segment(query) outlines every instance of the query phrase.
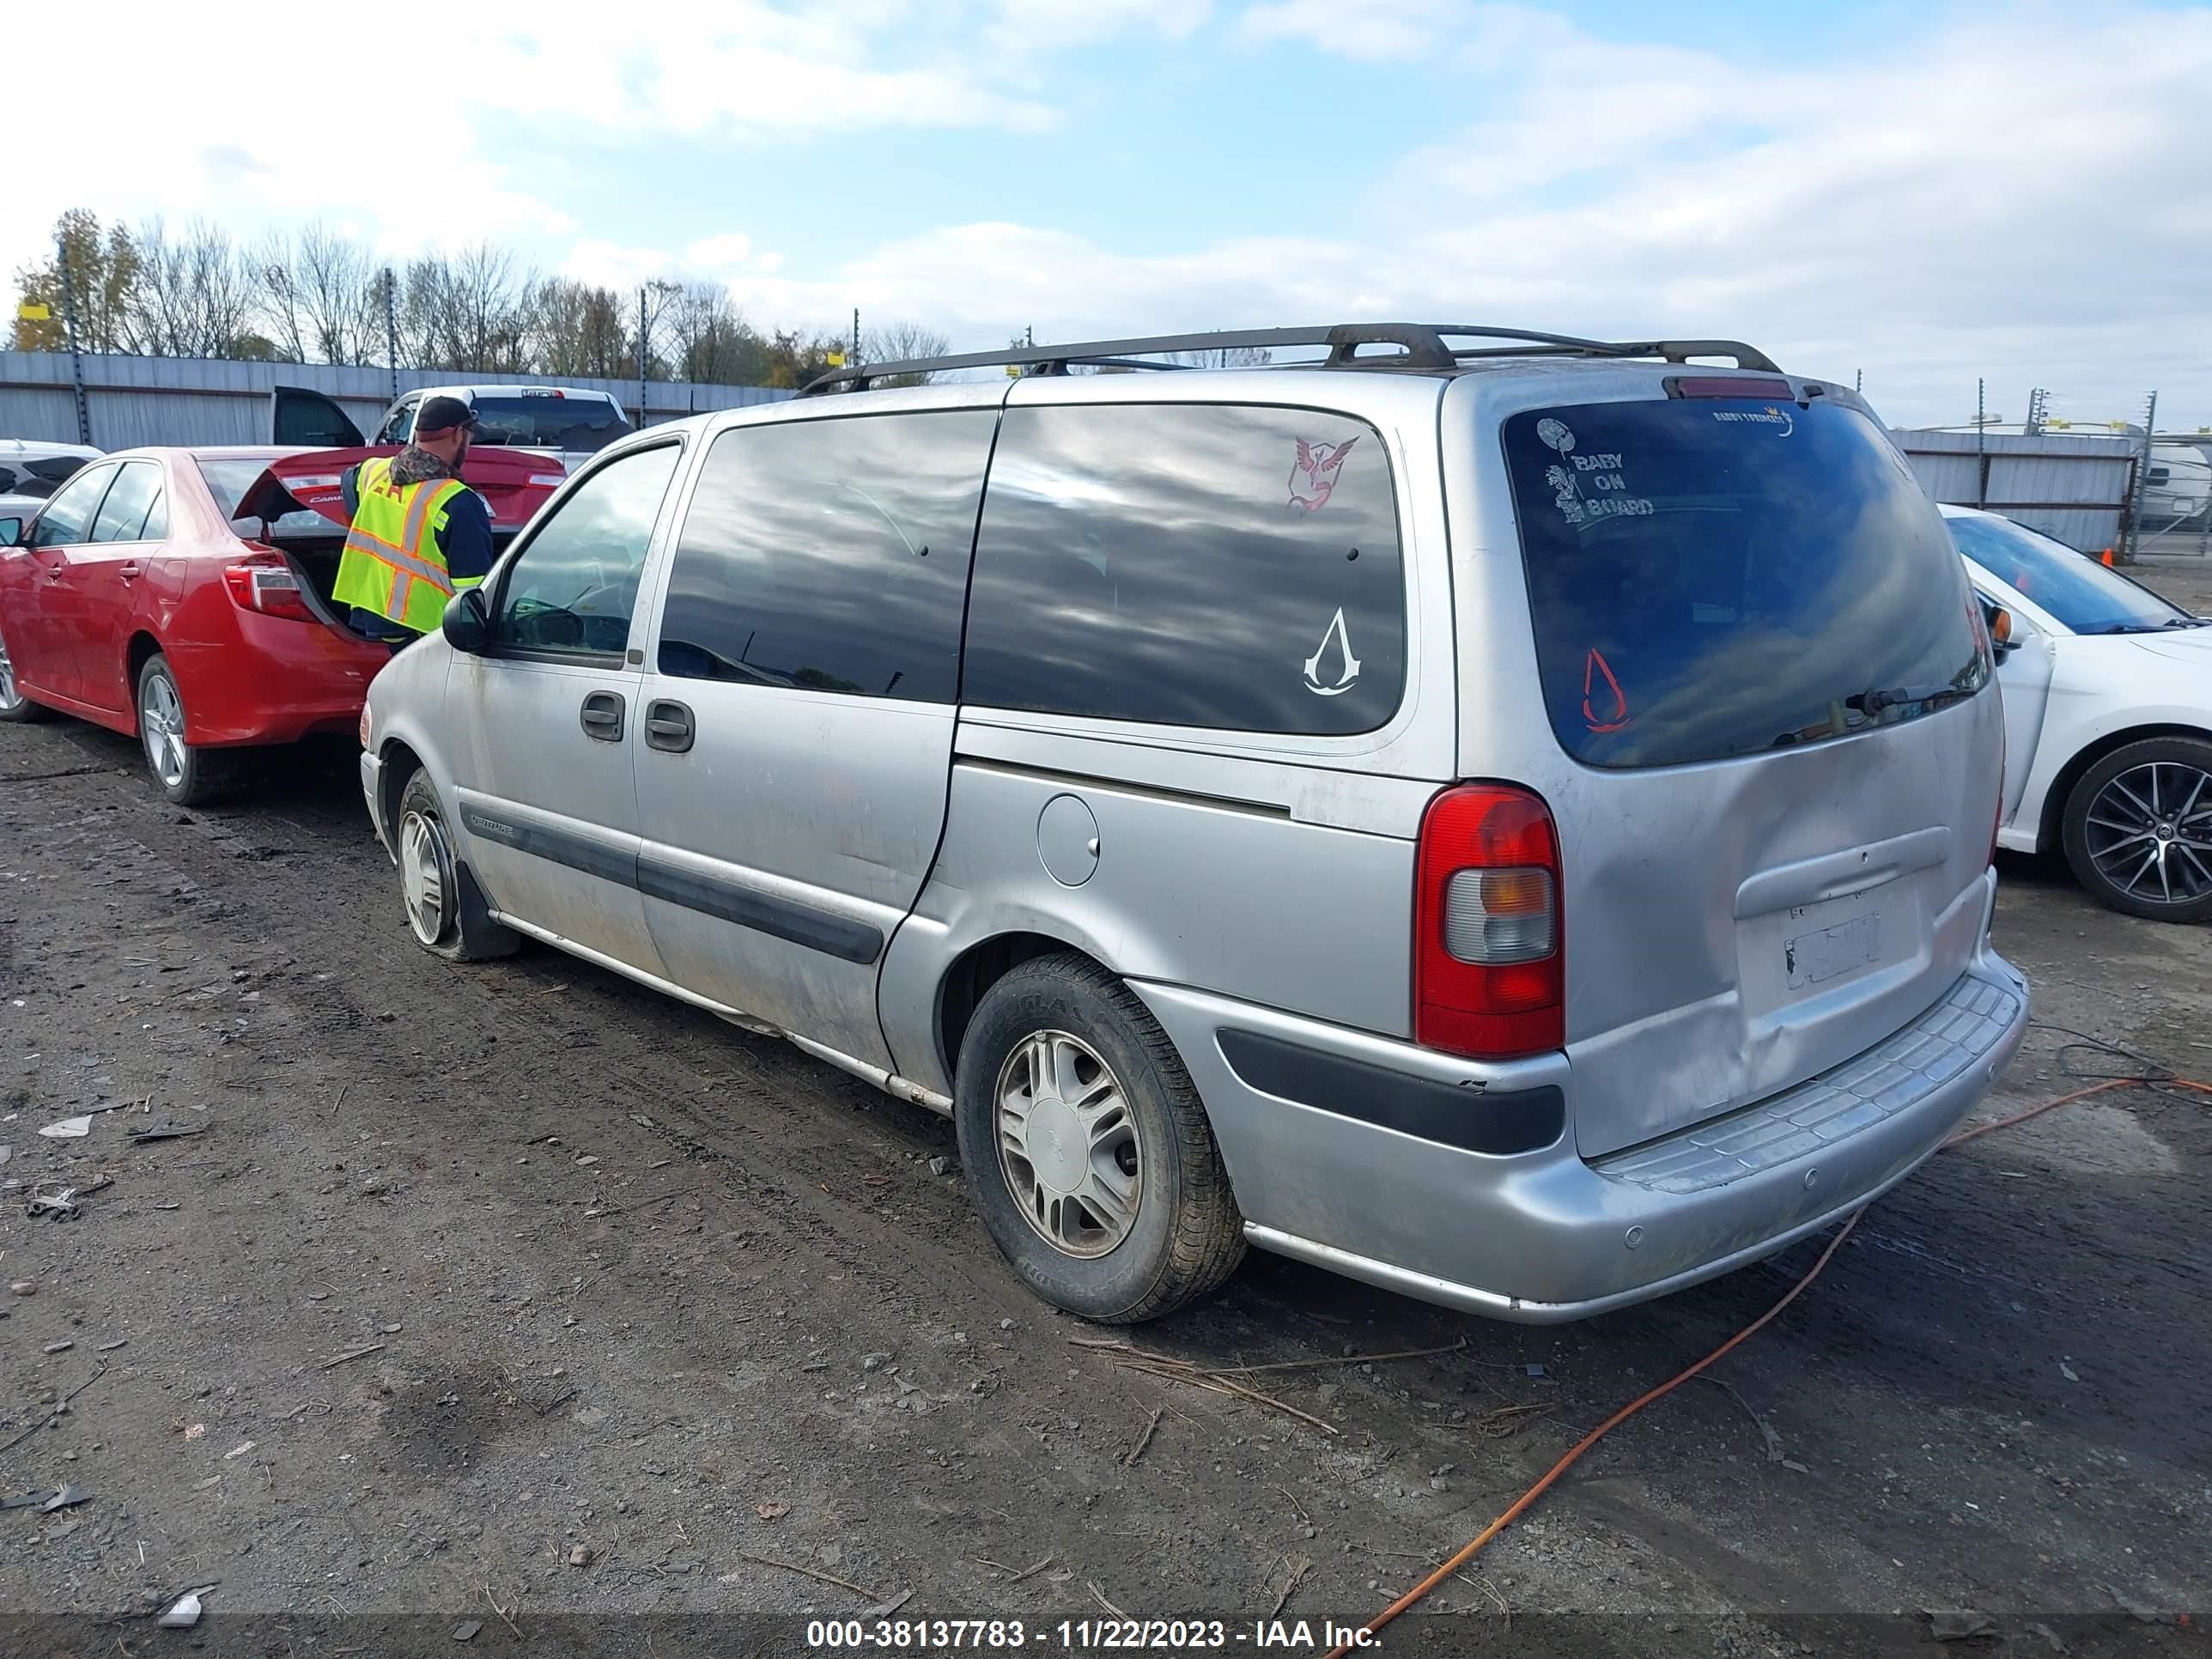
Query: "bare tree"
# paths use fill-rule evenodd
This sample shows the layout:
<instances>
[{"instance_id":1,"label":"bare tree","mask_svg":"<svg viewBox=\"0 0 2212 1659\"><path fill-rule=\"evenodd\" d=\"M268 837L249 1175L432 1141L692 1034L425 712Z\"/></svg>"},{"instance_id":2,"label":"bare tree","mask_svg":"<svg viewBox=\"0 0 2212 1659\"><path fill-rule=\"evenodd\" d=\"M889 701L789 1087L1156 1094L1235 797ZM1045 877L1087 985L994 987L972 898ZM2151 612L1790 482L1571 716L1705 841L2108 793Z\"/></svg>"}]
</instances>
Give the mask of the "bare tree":
<instances>
[{"instance_id":1,"label":"bare tree","mask_svg":"<svg viewBox=\"0 0 2212 1659\"><path fill-rule=\"evenodd\" d=\"M246 333L246 325L254 312L256 284L249 263L222 229L200 220L173 240L158 216L143 223L134 238L141 266L125 333L130 348L144 355L216 357L229 356Z\"/></svg>"},{"instance_id":2,"label":"bare tree","mask_svg":"<svg viewBox=\"0 0 2212 1659\"><path fill-rule=\"evenodd\" d=\"M620 299L612 290L556 276L541 282L530 300L527 343L533 370L554 376L588 376L613 379L635 370L629 359L626 321Z\"/></svg>"},{"instance_id":3,"label":"bare tree","mask_svg":"<svg viewBox=\"0 0 2212 1659\"><path fill-rule=\"evenodd\" d=\"M866 331L861 340L864 362L887 362L941 356L947 353L950 343L945 334L913 321L897 321ZM891 376L876 383L884 386L915 386L927 383L933 378L931 372L924 371Z\"/></svg>"},{"instance_id":4,"label":"bare tree","mask_svg":"<svg viewBox=\"0 0 2212 1659\"><path fill-rule=\"evenodd\" d=\"M539 285L535 273L518 270L513 252L482 241L462 252L449 265L448 296L458 361L453 366L486 371L520 372L527 367L525 345L526 299Z\"/></svg>"},{"instance_id":5,"label":"bare tree","mask_svg":"<svg viewBox=\"0 0 2212 1659\"><path fill-rule=\"evenodd\" d=\"M295 277L312 331L309 343L317 358L330 363L364 363L372 354L380 276L361 246L315 221L303 229L298 240Z\"/></svg>"},{"instance_id":6,"label":"bare tree","mask_svg":"<svg viewBox=\"0 0 2212 1659\"><path fill-rule=\"evenodd\" d=\"M308 323L293 236L283 230L270 230L253 252L252 264L260 288L260 313L270 340L293 361L307 362L312 325Z\"/></svg>"},{"instance_id":7,"label":"bare tree","mask_svg":"<svg viewBox=\"0 0 2212 1659\"><path fill-rule=\"evenodd\" d=\"M1265 349L1251 347L1224 347L1165 353L1169 360L1193 367L1218 368L1266 366L1272 362L1272 353Z\"/></svg>"},{"instance_id":8,"label":"bare tree","mask_svg":"<svg viewBox=\"0 0 2212 1659\"><path fill-rule=\"evenodd\" d=\"M671 303L667 325L673 349L671 368L678 379L693 383L738 385L765 383L769 372L769 343L752 328L722 284L696 281L684 286Z\"/></svg>"}]
</instances>

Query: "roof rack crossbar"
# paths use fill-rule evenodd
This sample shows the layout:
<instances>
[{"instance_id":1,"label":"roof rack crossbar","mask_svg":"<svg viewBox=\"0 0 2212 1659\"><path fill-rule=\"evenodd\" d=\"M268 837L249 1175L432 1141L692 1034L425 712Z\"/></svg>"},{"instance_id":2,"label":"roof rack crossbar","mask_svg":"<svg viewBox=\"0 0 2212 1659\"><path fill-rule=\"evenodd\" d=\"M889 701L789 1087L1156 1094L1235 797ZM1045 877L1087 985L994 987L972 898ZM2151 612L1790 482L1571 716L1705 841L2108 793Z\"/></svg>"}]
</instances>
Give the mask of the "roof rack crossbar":
<instances>
[{"instance_id":1,"label":"roof rack crossbar","mask_svg":"<svg viewBox=\"0 0 2212 1659\"><path fill-rule=\"evenodd\" d=\"M801 388L803 398L840 390L866 390L880 380L911 374L1000 366L1048 375L1063 374L1072 367L1170 370L1191 367L1189 363L1148 360L1178 353L1325 346L1320 367L1447 369L1469 359L1510 356L1587 356L1629 358L1657 356L1679 364L1693 356L1728 356L1743 368L1780 373L1771 360L1752 347L1731 341L1607 342L1570 336L1474 325L1364 324L1318 327L1232 330L1190 334L1034 346L848 366L830 369ZM1447 343L1452 337L1514 342L1517 346L1455 348ZM1398 348L1389 354L1365 351L1376 345Z\"/></svg>"}]
</instances>

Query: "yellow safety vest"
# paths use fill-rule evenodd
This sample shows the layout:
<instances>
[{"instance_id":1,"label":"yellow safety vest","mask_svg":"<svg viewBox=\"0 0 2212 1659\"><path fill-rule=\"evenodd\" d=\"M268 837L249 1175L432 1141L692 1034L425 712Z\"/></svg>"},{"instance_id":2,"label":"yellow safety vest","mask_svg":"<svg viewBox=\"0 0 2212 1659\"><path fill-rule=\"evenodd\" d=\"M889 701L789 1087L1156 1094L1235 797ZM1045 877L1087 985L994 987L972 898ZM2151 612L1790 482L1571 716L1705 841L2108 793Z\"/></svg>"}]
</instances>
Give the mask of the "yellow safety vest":
<instances>
[{"instance_id":1,"label":"yellow safety vest","mask_svg":"<svg viewBox=\"0 0 2212 1659\"><path fill-rule=\"evenodd\" d=\"M337 604L372 611L415 632L425 634L439 627L445 607L457 588L475 586L479 578L452 579L435 534L447 524L447 504L468 486L447 477L396 487L392 482L389 458L372 458L360 465L357 480L358 504L344 544L332 598Z\"/></svg>"}]
</instances>

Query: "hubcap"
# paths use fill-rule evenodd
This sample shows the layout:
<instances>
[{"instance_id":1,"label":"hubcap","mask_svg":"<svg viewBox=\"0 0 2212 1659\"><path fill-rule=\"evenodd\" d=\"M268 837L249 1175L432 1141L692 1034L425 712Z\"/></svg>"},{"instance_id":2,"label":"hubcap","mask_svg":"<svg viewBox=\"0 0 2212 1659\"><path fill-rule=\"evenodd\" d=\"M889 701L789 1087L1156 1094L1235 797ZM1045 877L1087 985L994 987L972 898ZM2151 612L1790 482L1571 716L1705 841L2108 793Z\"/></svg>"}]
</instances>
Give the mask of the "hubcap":
<instances>
[{"instance_id":1,"label":"hubcap","mask_svg":"<svg viewBox=\"0 0 2212 1659\"><path fill-rule=\"evenodd\" d=\"M996 1085L998 1143L1001 1167L1018 1208L1038 1236L1066 1255L1085 1259L1105 1255L1125 1241L1133 1228L1143 1196L1144 1158L1134 1117L1117 1079L1095 1049L1071 1034L1055 1030L1033 1034L1008 1055Z\"/></svg>"},{"instance_id":2,"label":"hubcap","mask_svg":"<svg viewBox=\"0 0 2212 1659\"><path fill-rule=\"evenodd\" d=\"M2087 817L2087 849L2094 867L2116 890L2142 902L2184 905L2212 895L2212 776L2198 766L2160 761L2130 769L2109 782L2094 802Z\"/></svg>"},{"instance_id":3,"label":"hubcap","mask_svg":"<svg viewBox=\"0 0 2212 1659\"><path fill-rule=\"evenodd\" d=\"M0 639L0 710L12 710L21 700L17 688L11 661L8 654L4 639Z\"/></svg>"},{"instance_id":4,"label":"hubcap","mask_svg":"<svg viewBox=\"0 0 2212 1659\"><path fill-rule=\"evenodd\" d=\"M450 860L441 828L436 820L413 810L404 814L400 827L400 865L404 903L411 930L424 945L435 945L445 935L452 920L448 908Z\"/></svg>"},{"instance_id":5,"label":"hubcap","mask_svg":"<svg viewBox=\"0 0 2212 1659\"><path fill-rule=\"evenodd\" d=\"M165 785L173 787L181 785L186 769L187 752L184 737L184 714L176 687L166 676L158 675L149 682L141 714L142 738L150 769Z\"/></svg>"}]
</instances>

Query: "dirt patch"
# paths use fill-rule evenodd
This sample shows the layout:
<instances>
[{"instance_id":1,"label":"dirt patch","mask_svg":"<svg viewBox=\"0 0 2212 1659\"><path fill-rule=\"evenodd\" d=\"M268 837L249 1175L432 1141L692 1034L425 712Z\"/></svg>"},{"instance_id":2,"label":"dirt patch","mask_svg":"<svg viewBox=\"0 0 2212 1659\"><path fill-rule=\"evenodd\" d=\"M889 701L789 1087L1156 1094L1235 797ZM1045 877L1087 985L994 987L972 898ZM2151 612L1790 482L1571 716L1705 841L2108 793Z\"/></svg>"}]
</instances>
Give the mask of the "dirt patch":
<instances>
[{"instance_id":1,"label":"dirt patch","mask_svg":"<svg viewBox=\"0 0 2212 1659\"><path fill-rule=\"evenodd\" d=\"M64 1512L0 1514L0 1650L101 1652L153 1632L87 1623L203 1583L226 1652L452 1650L454 1622L481 1620L476 1646L520 1651L492 1601L544 1651L667 1652L756 1631L755 1650L795 1651L791 1616L856 1615L911 1590L904 1616L1060 1621L1131 1614L1357 1623L1483 1525L1595 1420L1740 1328L1806 1268L1812 1246L1663 1303L1551 1332L1483 1323L1260 1256L1215 1300L1137 1334L1145 1346L1212 1365L1293 1362L1265 1391L1336 1430L1122 1369L1017 1287L935 1157L954 1152L949 1127L799 1054L550 952L456 970L413 947L341 753L288 760L237 814L179 814L151 796L125 742L67 724L0 730L0 775L71 774L0 786L0 1085L10 1179L115 1175L76 1223L0 1215L1 1278L35 1283L0 1322L0 1438L30 1431L0 1462L7 1492L77 1483L93 1497ZM2204 1606L2212 1335L2203 1316L2207 1114L2175 1099L2133 1094L1942 1157L1873 1211L1814 1291L1717 1372L1633 1421L1391 1639L1395 1652L1851 1651L1926 1635L1925 1608L1984 1608L2022 1652L2044 1622L2082 1652L2193 1651L2194 1632L2130 1618ZM2114 918L2039 866L2007 866L1999 939L2035 979L2039 1016L2175 1059L2209 1029L2203 934ZM2069 1087L2063 1034L2039 1030L1991 1113ZM130 1147L125 1125L162 1113L208 1124L199 1138ZM40 1139L40 1122L117 1101L82 1140ZM1456 1352L1395 1362L1367 1356L1465 1340Z\"/></svg>"}]
</instances>

